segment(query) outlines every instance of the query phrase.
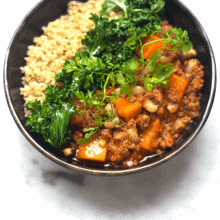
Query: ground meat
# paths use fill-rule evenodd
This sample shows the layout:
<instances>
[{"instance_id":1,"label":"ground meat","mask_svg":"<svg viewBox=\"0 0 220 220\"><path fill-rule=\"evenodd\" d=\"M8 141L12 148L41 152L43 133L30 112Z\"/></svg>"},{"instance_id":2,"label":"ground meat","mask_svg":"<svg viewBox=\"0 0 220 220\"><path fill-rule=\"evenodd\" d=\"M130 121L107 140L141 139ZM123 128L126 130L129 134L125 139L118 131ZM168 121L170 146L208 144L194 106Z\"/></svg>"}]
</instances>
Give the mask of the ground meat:
<instances>
[{"instance_id":1,"label":"ground meat","mask_svg":"<svg viewBox=\"0 0 220 220\"><path fill-rule=\"evenodd\" d=\"M102 139L107 140L105 141L109 141L112 137L112 130L110 129L102 129L101 131L101 135Z\"/></svg>"},{"instance_id":2,"label":"ground meat","mask_svg":"<svg viewBox=\"0 0 220 220\"><path fill-rule=\"evenodd\" d=\"M113 131L113 140L118 141L123 141L123 140L128 138L128 134L126 132L118 130L117 129L114 133Z\"/></svg>"},{"instance_id":3,"label":"ground meat","mask_svg":"<svg viewBox=\"0 0 220 220\"><path fill-rule=\"evenodd\" d=\"M130 151L126 148L121 147L117 145L115 145L114 141L110 141L109 145L108 146L108 152L107 159L108 161L119 162L123 160L129 156L130 155Z\"/></svg>"},{"instance_id":4,"label":"ground meat","mask_svg":"<svg viewBox=\"0 0 220 220\"><path fill-rule=\"evenodd\" d=\"M162 21L161 23L162 31L157 34L158 37L162 37L163 36L163 32L164 33L170 29L174 28L172 27L174 26L170 25L168 21Z\"/></svg>"},{"instance_id":5,"label":"ground meat","mask_svg":"<svg viewBox=\"0 0 220 220\"><path fill-rule=\"evenodd\" d=\"M175 65L173 72L174 73L179 76L182 77L186 78L185 75L185 74L180 65L176 64L178 65ZM188 77L187 76L187 78L188 78Z\"/></svg>"},{"instance_id":6,"label":"ground meat","mask_svg":"<svg viewBox=\"0 0 220 220\"><path fill-rule=\"evenodd\" d=\"M194 59L195 60L191 60L191 64L190 61L186 61L185 64L186 66L190 66L191 80L188 87L187 86L186 92L197 91L198 91L202 88L204 81L203 76L204 78L204 73L203 68L204 68L200 63L200 62Z\"/></svg>"},{"instance_id":7,"label":"ground meat","mask_svg":"<svg viewBox=\"0 0 220 220\"><path fill-rule=\"evenodd\" d=\"M122 166L125 167L131 167L136 166L140 163L138 162L143 159L145 155L146 156L147 155L146 152L142 151L139 151L135 150L123 161L122 162Z\"/></svg>"},{"instance_id":8,"label":"ground meat","mask_svg":"<svg viewBox=\"0 0 220 220\"><path fill-rule=\"evenodd\" d=\"M150 120L151 120L149 115L143 114L139 115L138 114L136 121L136 122L138 125L140 129L141 130L145 130L150 124Z\"/></svg>"},{"instance_id":9,"label":"ground meat","mask_svg":"<svg viewBox=\"0 0 220 220\"><path fill-rule=\"evenodd\" d=\"M133 118L129 120L127 124L127 128L132 128L136 127L136 120L134 120Z\"/></svg>"},{"instance_id":10,"label":"ground meat","mask_svg":"<svg viewBox=\"0 0 220 220\"><path fill-rule=\"evenodd\" d=\"M83 120L82 121L81 126L82 124L82 128L92 127L96 127L97 125L96 119L97 115L101 115L99 116L103 115L102 111L100 110L96 110L93 108L87 108L86 112L83 114L82 115Z\"/></svg>"},{"instance_id":11,"label":"ground meat","mask_svg":"<svg viewBox=\"0 0 220 220\"><path fill-rule=\"evenodd\" d=\"M76 144L77 142L80 138L83 138L84 134L80 131L75 131L72 137L73 137L73 139L75 142Z\"/></svg>"},{"instance_id":12,"label":"ground meat","mask_svg":"<svg viewBox=\"0 0 220 220\"><path fill-rule=\"evenodd\" d=\"M76 152L77 148L78 150L78 146L75 142L71 142L70 145L71 150L72 148L72 152Z\"/></svg>"},{"instance_id":13,"label":"ground meat","mask_svg":"<svg viewBox=\"0 0 220 220\"><path fill-rule=\"evenodd\" d=\"M153 90L154 100L159 103L162 103L163 99L163 95L161 90L158 88L159 89L156 88L154 89Z\"/></svg>"},{"instance_id":14,"label":"ground meat","mask_svg":"<svg viewBox=\"0 0 220 220\"><path fill-rule=\"evenodd\" d=\"M187 95L187 99L188 103L187 101L185 108L188 110L194 111L198 111L200 108L200 104L199 99L200 97L194 92L192 92Z\"/></svg>"},{"instance_id":15,"label":"ground meat","mask_svg":"<svg viewBox=\"0 0 220 220\"><path fill-rule=\"evenodd\" d=\"M193 79L191 83L191 90L200 90L202 88L204 81L202 78L198 77L197 77Z\"/></svg>"},{"instance_id":16,"label":"ground meat","mask_svg":"<svg viewBox=\"0 0 220 220\"><path fill-rule=\"evenodd\" d=\"M177 52L176 54L173 50L169 50L161 53L161 58L160 56L159 62L164 65L170 63L174 62L177 58Z\"/></svg>"},{"instance_id":17,"label":"ground meat","mask_svg":"<svg viewBox=\"0 0 220 220\"><path fill-rule=\"evenodd\" d=\"M168 84L168 88L156 85L152 91L144 90L143 80L141 77L141 65L136 74L138 82L138 86L142 88L140 93L134 95L134 86L132 92L133 98L129 101L132 107L127 109L132 114L132 118L126 118L119 112L115 101L113 104L115 112L114 117L118 116L118 124L110 128L104 126L97 135L98 141L101 140L107 150L106 162L109 166L116 167L120 166L125 167L137 166L141 160L150 155L155 154L159 154L168 148L172 148L177 140L187 129L192 119L199 115L201 94L200 89L202 88L204 80L203 79L204 74L203 67L197 59L193 58L196 53L192 50L187 54L171 51L162 52L161 58L158 62L162 64L169 62L173 62L173 72L172 72L178 80L175 82L183 83L185 89L183 93L178 91L178 85L174 86L170 89ZM106 117L102 111L88 107L85 113L81 115L81 121L75 125L82 128L93 127L97 127L96 116ZM166 22L162 22L162 32L157 35L173 27ZM137 102L141 104L141 108L136 115L132 105ZM76 132L73 138L75 144L78 139L82 137L82 133ZM116 88L111 87L107 89L106 93L110 96L112 92L116 92ZM119 97L123 101L128 98L128 94L124 94ZM75 103L78 109L82 108L82 103ZM145 68L144 74L149 74ZM179 94L181 94L181 98L179 100ZM74 118L77 122L77 117Z\"/></svg>"},{"instance_id":18,"label":"ground meat","mask_svg":"<svg viewBox=\"0 0 220 220\"><path fill-rule=\"evenodd\" d=\"M166 21L162 21L161 23L162 31L163 32L169 31L168 30L173 28L173 26L168 23L170 22Z\"/></svg>"},{"instance_id":19,"label":"ground meat","mask_svg":"<svg viewBox=\"0 0 220 220\"><path fill-rule=\"evenodd\" d=\"M115 131L113 131L112 139L114 143L114 145L117 145L121 147L122 148L133 149L138 148L139 150L139 145L138 147L136 143L135 143L130 140L130 136L128 130L130 130L132 128L130 123L130 125L128 129L127 127L119 128L115 129ZM136 127L134 123L133 126L134 127Z\"/></svg>"},{"instance_id":20,"label":"ground meat","mask_svg":"<svg viewBox=\"0 0 220 220\"><path fill-rule=\"evenodd\" d=\"M163 131L161 135L162 139L160 143L160 146L165 149L168 147L172 147L174 143L174 138L171 132L169 132L165 130L166 131Z\"/></svg>"},{"instance_id":21,"label":"ground meat","mask_svg":"<svg viewBox=\"0 0 220 220\"><path fill-rule=\"evenodd\" d=\"M191 119L190 117L184 117L180 119L179 119L174 122L173 129L175 133L178 133L184 130L185 128L186 130L186 126L190 123Z\"/></svg>"}]
</instances>

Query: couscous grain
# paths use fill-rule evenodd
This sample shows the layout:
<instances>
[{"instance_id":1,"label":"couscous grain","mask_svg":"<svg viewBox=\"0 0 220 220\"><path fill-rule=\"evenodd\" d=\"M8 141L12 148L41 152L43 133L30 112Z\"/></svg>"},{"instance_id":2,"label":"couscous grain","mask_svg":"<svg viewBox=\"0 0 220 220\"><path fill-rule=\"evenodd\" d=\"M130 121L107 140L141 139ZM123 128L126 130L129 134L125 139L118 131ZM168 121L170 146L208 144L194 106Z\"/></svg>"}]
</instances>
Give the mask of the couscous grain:
<instances>
[{"instance_id":1,"label":"couscous grain","mask_svg":"<svg viewBox=\"0 0 220 220\"><path fill-rule=\"evenodd\" d=\"M72 58L77 51L82 47L81 42L87 32L94 27L94 23L89 19L91 13L97 13L101 10L101 6L105 0L90 0L85 3L74 1L69 2L67 14L62 16L54 21L49 23L46 27L42 27L44 32L42 36L38 37L35 37L33 41L34 45L30 45L28 48L26 60L26 66L20 68L24 74L23 79L22 77L23 87L19 90L24 99L25 103L34 101L36 98L42 101L44 100L44 92L46 87L50 84L54 84L55 82L54 75L61 70L65 61ZM110 18L116 18L117 14L111 11Z\"/></svg>"}]
</instances>

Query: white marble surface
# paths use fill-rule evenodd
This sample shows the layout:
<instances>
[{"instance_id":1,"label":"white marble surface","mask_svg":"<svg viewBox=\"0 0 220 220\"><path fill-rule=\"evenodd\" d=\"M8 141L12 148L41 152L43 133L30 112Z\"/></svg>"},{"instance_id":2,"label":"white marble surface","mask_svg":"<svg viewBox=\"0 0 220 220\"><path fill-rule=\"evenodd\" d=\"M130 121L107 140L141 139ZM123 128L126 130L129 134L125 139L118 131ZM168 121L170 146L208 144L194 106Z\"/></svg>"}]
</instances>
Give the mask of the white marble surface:
<instances>
[{"instance_id":1,"label":"white marble surface","mask_svg":"<svg viewBox=\"0 0 220 220\"><path fill-rule=\"evenodd\" d=\"M219 89L217 91L214 105L209 118L198 137L181 153L171 160L151 170L133 175L113 177L85 175L76 173L59 166L42 155L30 145L18 129L9 112L2 85L1 87L1 102L0 165L0 215L5 219L20 219L24 220L47 219L88 219L92 220L122 219L150 219L164 220L173 219L220 219L219 205L220 191L220 125L219 102L220 98ZM10 1L1 1L0 5L1 27L1 42L0 60L2 69L7 46L16 28L25 15L39 0L12 0ZM182 0L195 14L205 29L212 44L218 66L220 57L219 46L218 25L219 11L216 0L202 1Z\"/></svg>"}]
</instances>

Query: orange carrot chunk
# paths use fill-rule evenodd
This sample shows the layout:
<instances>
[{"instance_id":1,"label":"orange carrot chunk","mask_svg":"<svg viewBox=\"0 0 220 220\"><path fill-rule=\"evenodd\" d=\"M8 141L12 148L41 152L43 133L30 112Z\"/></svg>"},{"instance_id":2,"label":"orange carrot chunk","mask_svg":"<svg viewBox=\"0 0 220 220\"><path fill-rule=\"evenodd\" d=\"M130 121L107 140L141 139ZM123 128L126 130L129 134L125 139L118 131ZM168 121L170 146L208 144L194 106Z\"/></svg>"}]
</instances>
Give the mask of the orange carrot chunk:
<instances>
[{"instance_id":1,"label":"orange carrot chunk","mask_svg":"<svg viewBox=\"0 0 220 220\"><path fill-rule=\"evenodd\" d=\"M189 82L189 79L184 79L181 77L173 73L168 79L168 87L166 88L166 92L167 98L173 101L177 102L181 102L182 98L183 98L186 88Z\"/></svg>"},{"instance_id":2,"label":"orange carrot chunk","mask_svg":"<svg viewBox=\"0 0 220 220\"><path fill-rule=\"evenodd\" d=\"M92 139L89 143L84 144L80 146L79 147L77 153L77 159L84 160L94 161L99 162L105 162L106 160L107 155L107 151L106 142L103 140Z\"/></svg>"},{"instance_id":3,"label":"orange carrot chunk","mask_svg":"<svg viewBox=\"0 0 220 220\"><path fill-rule=\"evenodd\" d=\"M127 121L128 121L132 118L134 118L139 114L141 113L142 109L142 103L139 102L136 98L132 97L131 100L128 101L128 98L123 98L119 96L116 100L114 104L115 104L115 108L121 117L122 117Z\"/></svg>"},{"instance_id":4,"label":"orange carrot chunk","mask_svg":"<svg viewBox=\"0 0 220 220\"><path fill-rule=\"evenodd\" d=\"M152 122L148 128L140 134L140 138L139 145L143 148L152 152L154 152L156 147L158 146L157 138L159 137L160 129L160 121L161 120L157 119L156 120Z\"/></svg>"},{"instance_id":5,"label":"orange carrot chunk","mask_svg":"<svg viewBox=\"0 0 220 220\"><path fill-rule=\"evenodd\" d=\"M161 41L159 42L153 43L148 45L143 48L143 55L144 59L146 59L150 58L153 53L154 53L159 49L163 47L164 44L165 46L165 41ZM152 38L149 34L147 37L143 39L142 44L143 45L147 43L149 43L153 41L161 39L162 38L155 36L157 35L153 35Z\"/></svg>"}]
</instances>

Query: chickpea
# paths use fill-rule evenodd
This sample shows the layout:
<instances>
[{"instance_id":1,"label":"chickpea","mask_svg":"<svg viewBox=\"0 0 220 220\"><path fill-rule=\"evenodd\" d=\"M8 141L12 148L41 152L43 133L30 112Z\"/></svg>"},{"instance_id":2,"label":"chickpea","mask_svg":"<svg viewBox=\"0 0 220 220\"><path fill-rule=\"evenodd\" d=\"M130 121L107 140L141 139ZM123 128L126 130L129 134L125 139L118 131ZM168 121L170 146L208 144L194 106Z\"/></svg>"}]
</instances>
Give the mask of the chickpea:
<instances>
[{"instance_id":1,"label":"chickpea","mask_svg":"<svg viewBox=\"0 0 220 220\"><path fill-rule=\"evenodd\" d=\"M135 143L139 141L139 137L138 132L136 127L133 128L129 129L128 128L129 139L130 141Z\"/></svg>"},{"instance_id":2,"label":"chickpea","mask_svg":"<svg viewBox=\"0 0 220 220\"><path fill-rule=\"evenodd\" d=\"M143 103L143 107L148 111L152 113L157 111L158 109L158 105L153 102L152 101L148 99L149 100L147 100Z\"/></svg>"},{"instance_id":3,"label":"chickpea","mask_svg":"<svg viewBox=\"0 0 220 220\"><path fill-rule=\"evenodd\" d=\"M72 155L72 148L66 148L63 150L63 154L66 156L68 156Z\"/></svg>"},{"instance_id":4,"label":"chickpea","mask_svg":"<svg viewBox=\"0 0 220 220\"><path fill-rule=\"evenodd\" d=\"M181 59L184 60L190 59L194 57L196 57L197 53L196 50L192 49L191 48L188 52L184 53L181 54Z\"/></svg>"},{"instance_id":5,"label":"chickpea","mask_svg":"<svg viewBox=\"0 0 220 220\"><path fill-rule=\"evenodd\" d=\"M137 86L132 86L131 88L131 92L132 94L137 96L138 95L143 95L145 93L145 89L143 87L139 86L135 85Z\"/></svg>"},{"instance_id":6,"label":"chickpea","mask_svg":"<svg viewBox=\"0 0 220 220\"><path fill-rule=\"evenodd\" d=\"M104 109L108 112L109 115L112 115L112 112L114 116L118 116L118 113L114 107L114 105L110 103L108 103L105 107Z\"/></svg>"},{"instance_id":7,"label":"chickpea","mask_svg":"<svg viewBox=\"0 0 220 220\"><path fill-rule=\"evenodd\" d=\"M185 72L192 73L194 70L199 61L196 59L191 59L190 61L189 59L187 66L185 68Z\"/></svg>"},{"instance_id":8,"label":"chickpea","mask_svg":"<svg viewBox=\"0 0 220 220\"><path fill-rule=\"evenodd\" d=\"M120 95L120 88L116 88L114 91L116 95Z\"/></svg>"},{"instance_id":9,"label":"chickpea","mask_svg":"<svg viewBox=\"0 0 220 220\"><path fill-rule=\"evenodd\" d=\"M116 116L113 120L105 122L104 125L105 128L112 129L116 127L119 122L120 122L119 117Z\"/></svg>"},{"instance_id":10,"label":"chickpea","mask_svg":"<svg viewBox=\"0 0 220 220\"><path fill-rule=\"evenodd\" d=\"M179 106L179 104L177 103L168 103L167 108L170 113L175 113L177 110Z\"/></svg>"},{"instance_id":11,"label":"chickpea","mask_svg":"<svg viewBox=\"0 0 220 220\"><path fill-rule=\"evenodd\" d=\"M170 63L172 63L174 60L175 56L171 55L167 54L169 55L162 55L159 60L160 63L164 65Z\"/></svg>"},{"instance_id":12,"label":"chickpea","mask_svg":"<svg viewBox=\"0 0 220 220\"><path fill-rule=\"evenodd\" d=\"M149 74L149 70L148 66L145 66L144 70L143 71L143 75L146 76Z\"/></svg>"}]
</instances>

